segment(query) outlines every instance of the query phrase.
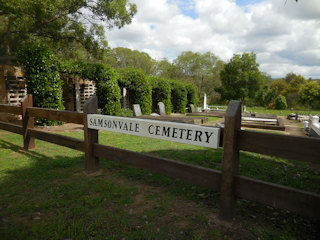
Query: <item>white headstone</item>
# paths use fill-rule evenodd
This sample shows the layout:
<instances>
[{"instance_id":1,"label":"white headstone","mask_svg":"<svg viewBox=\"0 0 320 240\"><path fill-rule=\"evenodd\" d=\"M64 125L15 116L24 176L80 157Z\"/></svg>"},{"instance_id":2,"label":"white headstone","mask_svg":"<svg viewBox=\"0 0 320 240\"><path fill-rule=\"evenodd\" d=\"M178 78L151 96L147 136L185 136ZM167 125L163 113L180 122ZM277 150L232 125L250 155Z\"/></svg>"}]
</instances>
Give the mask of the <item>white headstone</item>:
<instances>
[{"instance_id":1,"label":"white headstone","mask_svg":"<svg viewBox=\"0 0 320 240\"><path fill-rule=\"evenodd\" d=\"M166 115L165 108L165 107L164 103L160 102L158 104L158 111L161 116L162 116Z\"/></svg>"},{"instance_id":2,"label":"white headstone","mask_svg":"<svg viewBox=\"0 0 320 240\"><path fill-rule=\"evenodd\" d=\"M141 116L142 115L140 105L138 104L133 104L133 115L136 116Z\"/></svg>"}]
</instances>

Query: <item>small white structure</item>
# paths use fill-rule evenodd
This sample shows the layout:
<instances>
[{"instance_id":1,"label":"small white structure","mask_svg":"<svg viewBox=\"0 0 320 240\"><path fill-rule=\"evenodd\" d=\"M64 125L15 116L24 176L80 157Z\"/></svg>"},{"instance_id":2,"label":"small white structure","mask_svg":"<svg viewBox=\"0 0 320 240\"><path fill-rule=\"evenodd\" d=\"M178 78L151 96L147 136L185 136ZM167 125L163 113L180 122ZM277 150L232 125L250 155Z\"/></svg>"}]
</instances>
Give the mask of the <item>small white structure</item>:
<instances>
[{"instance_id":1,"label":"small white structure","mask_svg":"<svg viewBox=\"0 0 320 240\"><path fill-rule=\"evenodd\" d=\"M204 99L203 110L209 110L207 103L207 96L205 92L204 95Z\"/></svg>"},{"instance_id":2,"label":"small white structure","mask_svg":"<svg viewBox=\"0 0 320 240\"><path fill-rule=\"evenodd\" d=\"M314 116L310 115L309 117L309 121L310 135L314 137L320 137L320 129L319 116Z\"/></svg>"}]
</instances>

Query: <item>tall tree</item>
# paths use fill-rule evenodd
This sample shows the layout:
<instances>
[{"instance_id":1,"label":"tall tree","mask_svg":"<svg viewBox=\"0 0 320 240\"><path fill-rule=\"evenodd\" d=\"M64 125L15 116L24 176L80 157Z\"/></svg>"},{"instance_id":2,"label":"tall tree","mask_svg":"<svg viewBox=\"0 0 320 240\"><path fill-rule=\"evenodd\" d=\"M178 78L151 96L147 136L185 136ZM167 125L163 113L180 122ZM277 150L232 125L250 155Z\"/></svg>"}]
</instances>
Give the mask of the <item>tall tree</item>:
<instances>
[{"instance_id":1,"label":"tall tree","mask_svg":"<svg viewBox=\"0 0 320 240\"><path fill-rule=\"evenodd\" d=\"M114 67L123 68L129 68L127 67L137 68L142 70L146 73L150 75L155 75L156 69L156 61L150 57L147 53L129 49L127 48L119 47L111 50L111 53L109 54L109 58L107 61L107 63Z\"/></svg>"},{"instance_id":2,"label":"tall tree","mask_svg":"<svg viewBox=\"0 0 320 240\"><path fill-rule=\"evenodd\" d=\"M255 97L255 93L258 91L262 84L263 79L263 75L259 69L259 65L256 61L256 53L244 53L241 55L235 54L228 64L226 64L224 68L221 72L221 80L222 86L216 89L221 95L221 100L241 100L243 103L247 97L252 99Z\"/></svg>"},{"instance_id":3,"label":"tall tree","mask_svg":"<svg viewBox=\"0 0 320 240\"><path fill-rule=\"evenodd\" d=\"M182 53L173 61L173 65L180 70L182 79L186 82L189 82L193 84L197 87L197 94L199 99L206 92L211 101L212 101L217 97L217 93L215 91L215 87L220 86L220 71L222 70L224 63L217 57L211 52L207 52L203 54L195 52L188 51Z\"/></svg>"},{"instance_id":4,"label":"tall tree","mask_svg":"<svg viewBox=\"0 0 320 240\"><path fill-rule=\"evenodd\" d=\"M0 0L0 16L1 20L0 33L4 40L1 44L0 50L2 54L10 55L16 51L16 47L27 40L33 41L36 39L57 46L65 46L66 50L74 43L78 43L90 52L94 53L101 47L105 45L104 33L102 23L109 28L116 27L120 28L126 24L130 23L137 10L136 5L128 2L128 0L46 0L21 0L17 1L7 0Z\"/></svg>"},{"instance_id":5,"label":"tall tree","mask_svg":"<svg viewBox=\"0 0 320 240\"><path fill-rule=\"evenodd\" d=\"M303 85L301 87L298 94L299 94L299 101L303 104L309 107L309 112L311 107L319 104L320 100L320 83L316 81L311 81L313 80L309 81Z\"/></svg>"},{"instance_id":6,"label":"tall tree","mask_svg":"<svg viewBox=\"0 0 320 240\"><path fill-rule=\"evenodd\" d=\"M291 79L289 83L287 88L283 91L283 95L286 97L287 101L289 107L295 107L299 102L299 96L298 94L302 86L307 83L307 81L304 77L300 75L296 75L293 79Z\"/></svg>"}]
</instances>

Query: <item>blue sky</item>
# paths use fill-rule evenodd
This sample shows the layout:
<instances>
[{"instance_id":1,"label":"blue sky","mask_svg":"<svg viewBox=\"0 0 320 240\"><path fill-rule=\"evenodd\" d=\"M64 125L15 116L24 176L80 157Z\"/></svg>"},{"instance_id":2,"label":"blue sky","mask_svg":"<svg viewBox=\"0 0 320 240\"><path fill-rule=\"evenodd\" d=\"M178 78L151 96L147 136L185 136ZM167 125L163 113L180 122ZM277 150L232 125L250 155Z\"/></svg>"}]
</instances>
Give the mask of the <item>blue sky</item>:
<instances>
[{"instance_id":1,"label":"blue sky","mask_svg":"<svg viewBox=\"0 0 320 240\"><path fill-rule=\"evenodd\" d=\"M254 4L264 1L262 0L236 0L237 5L241 6L245 6L249 4Z\"/></svg>"},{"instance_id":2,"label":"blue sky","mask_svg":"<svg viewBox=\"0 0 320 240\"><path fill-rule=\"evenodd\" d=\"M160 60L164 58L172 60L185 51L190 51L204 53L210 51L224 61L229 61L234 54L240 54L244 52L256 52L257 60L260 65L260 69L275 78L282 77L291 72L307 77L320 78L320 0L309 0L303 1L287 0L159 0L155 1L145 0L129 0L137 4L138 12L131 23L120 29L115 28L111 31L107 31L106 37L110 46L115 47L119 46L141 51L148 53L151 57Z\"/></svg>"}]
</instances>

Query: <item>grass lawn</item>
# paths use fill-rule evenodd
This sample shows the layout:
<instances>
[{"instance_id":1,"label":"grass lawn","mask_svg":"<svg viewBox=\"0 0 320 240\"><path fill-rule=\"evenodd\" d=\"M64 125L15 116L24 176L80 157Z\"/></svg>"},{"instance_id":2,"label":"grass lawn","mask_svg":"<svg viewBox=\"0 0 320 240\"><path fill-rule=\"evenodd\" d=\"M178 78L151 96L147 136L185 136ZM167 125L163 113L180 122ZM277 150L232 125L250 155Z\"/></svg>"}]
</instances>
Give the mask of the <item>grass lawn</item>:
<instances>
[{"instance_id":1,"label":"grass lawn","mask_svg":"<svg viewBox=\"0 0 320 240\"><path fill-rule=\"evenodd\" d=\"M291 113L295 113L297 112L301 115L309 115L309 113L308 109L294 109L292 110L288 109L284 110L266 109L263 107L247 107L246 110L249 111L257 113L274 114L280 116L286 116ZM314 115L320 115L320 110L311 110L311 114Z\"/></svg>"},{"instance_id":2,"label":"grass lawn","mask_svg":"<svg viewBox=\"0 0 320 240\"><path fill-rule=\"evenodd\" d=\"M84 155L80 152L41 141L36 140L36 149L27 152L22 150L22 136L0 130L0 239L78 239L278 239L320 239L319 222L257 203L238 199L237 204L237 220L231 224L225 224L218 221L219 193L174 179L101 159L100 162L103 173L95 177L88 177L83 174L84 166ZM251 177L301 189L320 193L320 173L312 169L305 163L244 152L240 153L240 174ZM194 146L107 132L99 132L100 143L125 149L169 158L214 169L221 169L222 151ZM65 135L83 139L83 131L65 133Z\"/></svg>"}]
</instances>

